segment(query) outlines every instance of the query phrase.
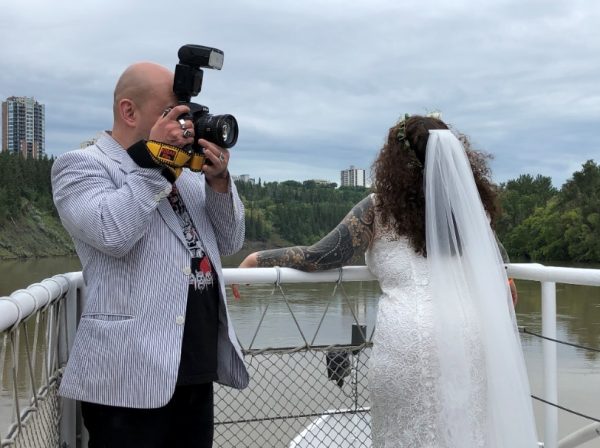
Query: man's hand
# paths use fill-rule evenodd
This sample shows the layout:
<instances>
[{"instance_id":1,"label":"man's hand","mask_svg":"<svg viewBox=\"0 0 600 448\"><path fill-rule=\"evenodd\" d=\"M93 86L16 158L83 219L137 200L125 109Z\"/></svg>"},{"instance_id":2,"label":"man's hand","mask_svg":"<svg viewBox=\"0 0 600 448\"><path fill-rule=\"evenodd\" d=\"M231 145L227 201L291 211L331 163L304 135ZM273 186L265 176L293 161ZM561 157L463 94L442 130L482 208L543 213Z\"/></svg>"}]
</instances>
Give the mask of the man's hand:
<instances>
[{"instance_id":1,"label":"man's hand","mask_svg":"<svg viewBox=\"0 0 600 448\"><path fill-rule=\"evenodd\" d=\"M162 173L172 184L181 173L183 167L187 165L191 157L191 153L181 148L193 142L194 135L193 126L189 120L178 119L177 117L190 111L187 106L181 105L166 110L151 129L148 141L140 140L127 149L130 156L139 167L147 168L163 167Z\"/></svg>"},{"instance_id":2,"label":"man's hand","mask_svg":"<svg viewBox=\"0 0 600 448\"><path fill-rule=\"evenodd\" d=\"M257 256L258 252L254 252L247 256L242 262L239 266L239 268L254 268L258 267L258 261ZM239 285L235 284L231 284L231 288L235 299L239 300L241 297L239 290Z\"/></svg>"},{"instance_id":3,"label":"man's hand","mask_svg":"<svg viewBox=\"0 0 600 448\"><path fill-rule=\"evenodd\" d=\"M169 109L165 110L165 112L156 122L150 131L149 140L167 144L181 148L194 142L194 127L191 120L179 120L180 115L188 114L190 110L188 106L183 105L179 105Z\"/></svg>"},{"instance_id":4,"label":"man's hand","mask_svg":"<svg viewBox=\"0 0 600 448\"><path fill-rule=\"evenodd\" d=\"M228 164L230 155L228 150L220 147L214 143L204 139L199 139L198 144L203 147L205 156L207 160L210 160L211 164L207 164L206 161L202 168L207 182L213 190L224 193L228 191L229 185Z\"/></svg>"}]
</instances>

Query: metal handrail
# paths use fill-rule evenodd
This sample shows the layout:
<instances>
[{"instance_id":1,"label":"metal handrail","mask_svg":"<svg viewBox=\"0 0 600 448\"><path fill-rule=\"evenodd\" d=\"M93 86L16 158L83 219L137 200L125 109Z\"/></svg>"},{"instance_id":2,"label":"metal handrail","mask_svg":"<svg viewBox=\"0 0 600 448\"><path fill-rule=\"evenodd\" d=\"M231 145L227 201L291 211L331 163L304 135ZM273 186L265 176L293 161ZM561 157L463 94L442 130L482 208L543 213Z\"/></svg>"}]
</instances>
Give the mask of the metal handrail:
<instances>
[{"instance_id":1,"label":"metal handrail","mask_svg":"<svg viewBox=\"0 0 600 448\"><path fill-rule=\"evenodd\" d=\"M66 335L60 338L60 365L66 361L74 337L77 319L84 297L84 286L81 271L56 276L33 285L24 290L16 291L8 297L0 297L0 333L7 332L66 294ZM591 269L556 267L550 267L539 264L507 264L507 275L516 279L537 281L541 283L542 293L542 336L556 339L556 283L564 283L578 285L600 286L600 269ZM288 268L263 268L249 269L227 268L222 271L225 284L270 284L338 282L342 277L344 282L377 280L375 276L364 266L350 266L339 269L312 273L303 272ZM598 426L591 425L558 442L558 415L556 407L545 405L544 424L544 448L574 447L573 439L583 440L581 433L586 431L587 437L595 437L592 432L598 433ZM557 402L558 387L557 376L557 351L556 344L548 340L543 340L544 375L544 388L545 398L551 402ZM61 429L62 439L74 441L75 436L75 424L68 422L77 420L74 403L67 403L63 408L63 420L67 426Z\"/></svg>"}]
</instances>

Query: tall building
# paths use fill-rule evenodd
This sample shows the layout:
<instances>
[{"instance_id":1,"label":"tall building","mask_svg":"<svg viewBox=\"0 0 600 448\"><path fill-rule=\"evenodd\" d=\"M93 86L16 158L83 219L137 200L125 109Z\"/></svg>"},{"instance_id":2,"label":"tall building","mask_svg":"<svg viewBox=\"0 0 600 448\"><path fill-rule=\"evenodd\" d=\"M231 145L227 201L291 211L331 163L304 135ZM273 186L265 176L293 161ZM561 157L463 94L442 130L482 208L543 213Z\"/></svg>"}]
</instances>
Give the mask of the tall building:
<instances>
[{"instance_id":1,"label":"tall building","mask_svg":"<svg viewBox=\"0 0 600 448\"><path fill-rule=\"evenodd\" d=\"M351 165L349 169L341 171L341 187L347 186L354 187L358 186L362 187L366 187L366 177L364 169L358 169Z\"/></svg>"},{"instance_id":2,"label":"tall building","mask_svg":"<svg viewBox=\"0 0 600 448\"><path fill-rule=\"evenodd\" d=\"M6 151L14 153L20 153L25 157L39 158L45 154L45 106L37 102L34 98L13 96L6 99L2 104L2 151Z\"/></svg>"}]
</instances>

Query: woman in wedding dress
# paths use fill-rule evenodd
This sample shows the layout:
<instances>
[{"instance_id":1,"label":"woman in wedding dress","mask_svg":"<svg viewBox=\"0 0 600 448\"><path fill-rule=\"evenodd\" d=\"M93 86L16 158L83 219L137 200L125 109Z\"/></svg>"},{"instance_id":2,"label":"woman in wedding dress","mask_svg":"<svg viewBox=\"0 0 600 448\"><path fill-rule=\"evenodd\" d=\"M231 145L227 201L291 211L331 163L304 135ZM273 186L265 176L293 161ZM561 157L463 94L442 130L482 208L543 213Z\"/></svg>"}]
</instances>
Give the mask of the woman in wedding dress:
<instances>
[{"instance_id":1,"label":"woman in wedding dress","mask_svg":"<svg viewBox=\"0 0 600 448\"><path fill-rule=\"evenodd\" d=\"M290 267L306 271L327 270L348 264L354 257L366 253L366 264L379 280L382 292L379 304L369 374L373 446L377 448L405 447L410 448L536 448L537 439L526 372L505 270L491 225L498 216L495 194L484 155L471 150L466 136L454 134L438 117L407 116L390 129L387 140L374 163L374 193L358 203L335 229L316 244L255 252L242 261L241 267Z\"/></svg>"}]
</instances>

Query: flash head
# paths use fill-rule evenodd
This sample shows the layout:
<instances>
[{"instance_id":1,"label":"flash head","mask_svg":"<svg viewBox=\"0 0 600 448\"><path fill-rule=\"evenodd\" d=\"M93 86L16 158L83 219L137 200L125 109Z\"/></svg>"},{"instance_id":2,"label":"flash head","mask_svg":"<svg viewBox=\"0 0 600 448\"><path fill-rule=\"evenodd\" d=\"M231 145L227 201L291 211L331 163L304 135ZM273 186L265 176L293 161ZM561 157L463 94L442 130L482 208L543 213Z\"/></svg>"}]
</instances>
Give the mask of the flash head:
<instances>
[{"instance_id":1,"label":"flash head","mask_svg":"<svg viewBox=\"0 0 600 448\"><path fill-rule=\"evenodd\" d=\"M214 48L197 45L189 44L181 47L178 52L179 62L176 66L173 90L179 102L184 103L190 102L191 98L199 94L202 87L203 73L202 68L221 69L223 64L224 54L221 50Z\"/></svg>"},{"instance_id":2,"label":"flash head","mask_svg":"<svg viewBox=\"0 0 600 448\"><path fill-rule=\"evenodd\" d=\"M224 54L221 50L214 48L197 45L189 44L181 47L178 52L180 64L184 64L199 68L207 68L220 70L222 68L224 59Z\"/></svg>"}]
</instances>

